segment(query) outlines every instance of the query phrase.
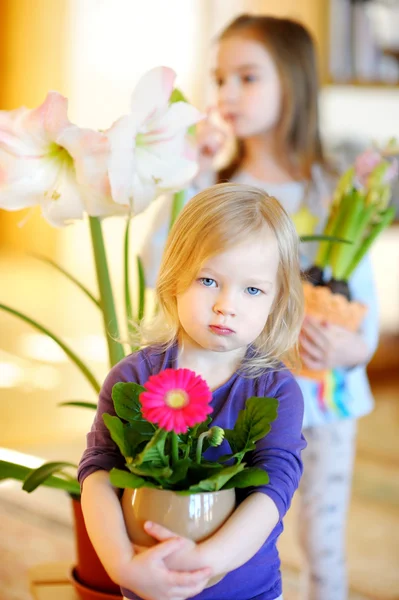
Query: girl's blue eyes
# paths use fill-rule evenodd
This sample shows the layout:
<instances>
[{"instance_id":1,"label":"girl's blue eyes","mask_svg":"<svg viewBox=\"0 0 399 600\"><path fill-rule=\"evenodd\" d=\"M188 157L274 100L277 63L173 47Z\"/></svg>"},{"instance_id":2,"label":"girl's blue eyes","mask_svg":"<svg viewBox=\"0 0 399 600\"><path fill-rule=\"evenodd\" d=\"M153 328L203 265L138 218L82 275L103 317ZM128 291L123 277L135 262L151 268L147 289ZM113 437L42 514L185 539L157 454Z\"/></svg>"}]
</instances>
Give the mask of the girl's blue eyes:
<instances>
[{"instance_id":1,"label":"girl's blue eyes","mask_svg":"<svg viewBox=\"0 0 399 600\"><path fill-rule=\"evenodd\" d=\"M260 294L261 292L261 290L257 288L253 287L249 287L245 289L248 291L249 295L256 296Z\"/></svg>"},{"instance_id":2,"label":"girl's blue eyes","mask_svg":"<svg viewBox=\"0 0 399 600\"><path fill-rule=\"evenodd\" d=\"M199 282L206 287L216 287L216 282L214 279L210 278L199 278ZM247 293L252 296L257 296L261 294L262 292L259 288L253 287L251 286L246 288Z\"/></svg>"},{"instance_id":3,"label":"girl's blue eyes","mask_svg":"<svg viewBox=\"0 0 399 600\"><path fill-rule=\"evenodd\" d=\"M215 280L214 280L210 278L200 278L199 280L203 285L207 287L211 287L213 283L216 283Z\"/></svg>"}]
</instances>

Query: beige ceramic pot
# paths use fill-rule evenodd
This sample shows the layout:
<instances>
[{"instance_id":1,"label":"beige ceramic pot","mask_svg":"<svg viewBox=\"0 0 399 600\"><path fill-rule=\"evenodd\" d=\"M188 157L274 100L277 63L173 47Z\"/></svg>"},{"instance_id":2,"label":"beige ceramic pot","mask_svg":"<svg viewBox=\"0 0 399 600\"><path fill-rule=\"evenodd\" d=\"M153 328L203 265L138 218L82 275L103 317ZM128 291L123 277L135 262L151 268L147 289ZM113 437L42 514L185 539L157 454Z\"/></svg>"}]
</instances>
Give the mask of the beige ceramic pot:
<instances>
[{"instance_id":1,"label":"beige ceramic pot","mask_svg":"<svg viewBox=\"0 0 399 600\"><path fill-rule=\"evenodd\" d=\"M341 294L333 294L329 288L322 286L314 286L308 282L304 282L303 287L305 299L305 313L322 321L327 321L333 324L338 325L354 332L358 330L367 311L367 307L359 302L349 301ZM304 368L297 374L301 376L319 380L323 379L328 371L314 371Z\"/></svg>"},{"instance_id":2,"label":"beige ceramic pot","mask_svg":"<svg viewBox=\"0 0 399 600\"><path fill-rule=\"evenodd\" d=\"M171 491L148 488L141 488L137 489L125 489L122 498L122 508L128 533L132 542L144 546L151 546L157 542L144 531L143 526L146 521L151 521L162 525L179 535L197 542L203 541L217 531L234 511L235 507L235 490L231 489L215 492L194 494L186 496L180 495ZM220 581L222 576L209 581L209 587Z\"/></svg>"}]
</instances>

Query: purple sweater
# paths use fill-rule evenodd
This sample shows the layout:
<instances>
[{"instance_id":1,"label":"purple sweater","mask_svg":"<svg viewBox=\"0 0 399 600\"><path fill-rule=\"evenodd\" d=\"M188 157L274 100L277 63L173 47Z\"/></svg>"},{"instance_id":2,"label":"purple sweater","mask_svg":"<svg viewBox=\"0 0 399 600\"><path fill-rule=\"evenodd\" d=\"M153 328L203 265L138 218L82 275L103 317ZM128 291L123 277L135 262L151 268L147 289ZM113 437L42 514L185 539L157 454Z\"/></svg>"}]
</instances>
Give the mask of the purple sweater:
<instances>
[{"instance_id":1,"label":"purple sweater","mask_svg":"<svg viewBox=\"0 0 399 600\"><path fill-rule=\"evenodd\" d=\"M274 600L282 593L281 584L280 562L276 542L283 529L282 520L290 505L292 497L298 486L302 472L301 452L307 444L301 433L303 413L303 399L299 386L288 370L277 371L265 370L264 374L252 380L237 373L212 393L213 424L225 428L233 428L240 410L244 409L246 400L253 396L275 397L279 402L277 419L272 423L270 433L257 443L256 450L246 456L247 464L267 469L270 479L269 485L237 491L239 502L254 491L263 493L270 497L276 505L280 516L279 522L258 552L244 565L226 575L222 581L195 596L195 600ZM144 385L149 376L167 368L177 368L176 356L178 347L174 346L164 352L152 347L126 357L110 371L100 392L97 412L90 432L87 436L87 447L81 459L78 472L78 478L81 485L86 477L97 470L109 470L114 467L124 468L124 461L103 422L102 416L104 412L115 414L111 394L112 386L118 382L136 382ZM204 456L209 460L214 460L231 451L225 439L221 446L208 449ZM134 600L141 600L132 592L122 588L123 595Z\"/></svg>"}]
</instances>

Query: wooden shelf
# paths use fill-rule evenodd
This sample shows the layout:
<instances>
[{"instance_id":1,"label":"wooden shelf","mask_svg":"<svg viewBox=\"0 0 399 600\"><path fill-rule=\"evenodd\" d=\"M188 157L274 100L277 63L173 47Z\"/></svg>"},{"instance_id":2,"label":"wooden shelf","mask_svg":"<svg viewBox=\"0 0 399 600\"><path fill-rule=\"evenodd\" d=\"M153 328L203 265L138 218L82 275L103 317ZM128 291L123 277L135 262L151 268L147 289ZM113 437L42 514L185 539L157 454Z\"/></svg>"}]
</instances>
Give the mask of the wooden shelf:
<instances>
[{"instance_id":1,"label":"wooden shelf","mask_svg":"<svg viewBox=\"0 0 399 600\"><path fill-rule=\"evenodd\" d=\"M338 87L353 87L387 89L399 89L399 81L395 83L394 82L390 83L386 82L370 81L353 80L343 81L337 81L329 80L323 84L323 87L335 86Z\"/></svg>"}]
</instances>

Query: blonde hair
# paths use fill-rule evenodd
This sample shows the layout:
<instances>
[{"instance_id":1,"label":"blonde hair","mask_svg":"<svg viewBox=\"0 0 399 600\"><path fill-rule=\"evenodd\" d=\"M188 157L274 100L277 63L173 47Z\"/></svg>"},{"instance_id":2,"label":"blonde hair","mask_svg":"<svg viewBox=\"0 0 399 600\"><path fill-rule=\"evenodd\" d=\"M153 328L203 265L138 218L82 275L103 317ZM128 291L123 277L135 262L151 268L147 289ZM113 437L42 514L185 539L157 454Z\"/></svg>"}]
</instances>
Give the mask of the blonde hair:
<instances>
[{"instance_id":1,"label":"blonde hair","mask_svg":"<svg viewBox=\"0 0 399 600\"><path fill-rule=\"evenodd\" d=\"M165 248L156 287L158 311L153 321L142 329L145 345L161 345L167 348L178 339L180 328L177 309L177 296L188 288L206 260L244 241L268 226L275 235L279 251L278 288L272 309L262 332L252 345L254 350L242 366L252 376L268 367L277 367L281 360L297 357L297 341L303 318L303 295L298 256L298 237L292 222L278 201L256 187L235 183L214 184L191 199L180 214L171 231Z\"/></svg>"}]
</instances>

